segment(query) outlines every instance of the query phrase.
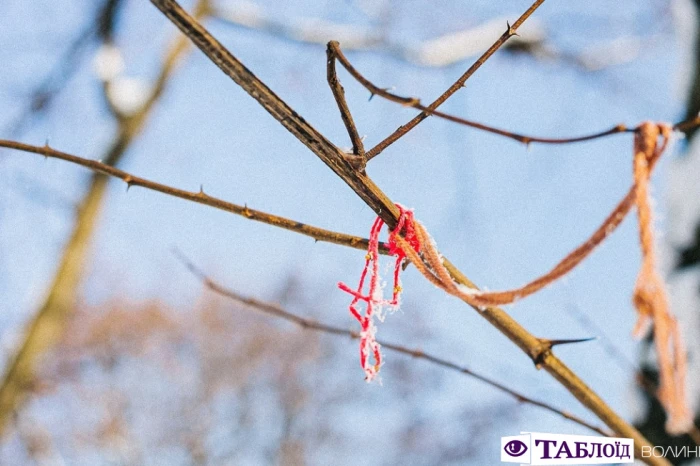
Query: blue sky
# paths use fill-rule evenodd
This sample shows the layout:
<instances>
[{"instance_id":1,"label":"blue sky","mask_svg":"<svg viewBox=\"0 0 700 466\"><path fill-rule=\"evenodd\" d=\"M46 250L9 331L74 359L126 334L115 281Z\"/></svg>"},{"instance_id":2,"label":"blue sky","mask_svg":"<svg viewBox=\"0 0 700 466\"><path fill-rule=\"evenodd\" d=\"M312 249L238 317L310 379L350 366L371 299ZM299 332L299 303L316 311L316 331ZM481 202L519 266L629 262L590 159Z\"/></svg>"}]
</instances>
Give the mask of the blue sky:
<instances>
[{"instance_id":1,"label":"blue sky","mask_svg":"<svg viewBox=\"0 0 700 466\"><path fill-rule=\"evenodd\" d=\"M431 118L369 164L368 173L393 200L413 208L447 257L475 282L492 290L517 286L546 271L597 227L631 185L631 136L625 135L569 146L523 146L514 142ZM550 45L577 56L619 38L638 38L651 47L631 62L588 73L566 63L498 53L443 107L445 111L515 131L552 137L574 135L600 130L621 122L633 125L646 119L677 121L683 110L682 62L690 38L675 35L673 9L686 2L546 2L534 17ZM273 296L288 274L297 274L310 295L321 296L323 319L348 327L347 296L336 288L337 281L356 282L364 254L136 188L128 192L116 181L111 187L93 246L82 298L94 306L120 295L136 300L159 299L184 308L200 298L201 286L169 252L175 245L204 269L234 288L262 298ZM321 227L366 236L375 215L339 179L198 52L190 55L120 167L137 175L193 191L202 184L208 194ZM5 354L43 297L72 224L72 212L61 202L79 200L89 174L84 169L30 155L3 151L0 161L0 293L0 335ZM464 304L432 287L413 269L404 274L404 309L379 326L380 336L397 340L417 323L425 327L425 340L414 344L453 358L576 413L586 414L569 394ZM598 322L616 345L634 360L637 348L630 335L636 316L630 299L639 263L635 223L631 216L607 242L564 280L507 309L536 336L558 338L590 336L567 309L576 308ZM210 30L282 98L339 146L350 145L325 80L325 47L299 43L213 21ZM369 2L299 2L258 2L270 16L288 22L310 17L382 30L396 43L409 45L474 26L494 17L516 18L529 2L382 2L390 12L384 24L361 7ZM0 104L7 110L0 123L9 123L23 99L84 19L82 1L25 3L11 0L0 5L0 40L12 46L0 49L6 71L0 75ZM49 114L20 136L23 141L41 144L48 138L54 148L97 159L114 128L101 103L91 60L86 60ZM440 68L421 67L381 50L347 53L354 65L376 83L430 102L464 71L471 60ZM174 28L147 2L129 1L116 40L125 57L126 75L146 81L154 75L164 42L175 34ZM629 420L636 412L632 374L618 367L596 342L559 349L561 357ZM342 72L341 77L358 129L371 147L416 112L376 98L369 102L367 92ZM522 430L582 433L580 427L525 407L522 416L494 436L511 435ZM669 153L654 177L659 228L665 225L664 190ZM435 409L447 409L464 401L463 385L453 384L434 397ZM504 399L489 388L471 382L468 397L476 406ZM40 188L49 190L48 202L37 194Z\"/></svg>"}]
</instances>

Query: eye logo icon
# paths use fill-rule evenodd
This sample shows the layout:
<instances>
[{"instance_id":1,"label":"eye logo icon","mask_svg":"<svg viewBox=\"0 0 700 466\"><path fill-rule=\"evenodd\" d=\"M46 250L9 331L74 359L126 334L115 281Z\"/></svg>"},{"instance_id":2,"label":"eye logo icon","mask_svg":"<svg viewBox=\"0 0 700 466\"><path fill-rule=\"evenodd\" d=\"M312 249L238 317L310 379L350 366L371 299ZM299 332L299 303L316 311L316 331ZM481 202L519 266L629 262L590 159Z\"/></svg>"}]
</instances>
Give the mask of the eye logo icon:
<instances>
[{"instance_id":1,"label":"eye logo icon","mask_svg":"<svg viewBox=\"0 0 700 466\"><path fill-rule=\"evenodd\" d=\"M504 450L509 456L514 457L518 457L522 455L527 452L528 448L526 444L519 440L513 440L504 445Z\"/></svg>"}]
</instances>

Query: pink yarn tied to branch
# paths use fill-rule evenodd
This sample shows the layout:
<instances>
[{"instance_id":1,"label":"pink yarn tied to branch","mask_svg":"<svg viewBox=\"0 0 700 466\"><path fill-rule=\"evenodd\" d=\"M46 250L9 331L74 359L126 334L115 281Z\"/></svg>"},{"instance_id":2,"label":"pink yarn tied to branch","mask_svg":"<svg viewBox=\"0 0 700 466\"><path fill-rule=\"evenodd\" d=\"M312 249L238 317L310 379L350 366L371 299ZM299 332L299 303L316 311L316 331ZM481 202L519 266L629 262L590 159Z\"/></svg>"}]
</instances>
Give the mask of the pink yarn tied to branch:
<instances>
[{"instance_id":1,"label":"pink yarn tied to branch","mask_svg":"<svg viewBox=\"0 0 700 466\"><path fill-rule=\"evenodd\" d=\"M535 293L568 273L595 249L616 228L636 204L642 254L642 265L634 293L634 302L639 317L634 333L640 338L653 326L659 369L659 389L657 395L667 414L666 430L673 435L689 431L693 426L692 414L688 407L685 390L687 365L685 349L678 323L670 311L663 280L657 270L656 263L649 186L651 172L668 144L672 131L671 125L644 122L636 128L634 146L634 184L628 193L590 238L570 253L551 270L522 287L503 291L482 291L457 284L447 269L434 241L421 223L414 219L413 213L398 205L401 214L396 227L389 235L389 253L396 256L393 297L389 302L383 299L378 270L379 242L378 237L384 223L379 217L372 226L366 263L356 292L340 282L339 287L354 296L349 310L361 324L360 360L368 381L375 379L382 361L380 347L375 338L374 314L380 316L382 305L397 307L400 290L399 276L404 259L410 261L420 273L440 289L459 298L481 311L486 311L489 306L511 303ZM368 295L361 294L368 273L371 277ZM367 305L364 316L357 308L358 301L364 301ZM369 362L370 356L374 358L374 365Z\"/></svg>"},{"instance_id":2,"label":"pink yarn tied to branch","mask_svg":"<svg viewBox=\"0 0 700 466\"><path fill-rule=\"evenodd\" d=\"M365 265L356 290L352 289L342 282L338 284L339 288L353 296L349 309L352 315L361 324L360 341L360 363L365 373L365 378L369 382L375 379L382 363L382 358L380 346L375 337L376 329L374 322L375 316L382 320L382 308L386 305L396 309L399 304L399 297L402 289L400 283L400 275L402 264L406 256L405 250L397 245L397 238L399 234L403 234L403 246L407 245L416 253L420 251L421 245L415 231L415 223L413 212L396 203L400 211L400 215L396 227L390 232L388 242L389 254L396 257L393 275L393 282L392 299L384 300L381 280L379 273L379 235L385 223L379 216L375 221L370 231L368 248ZM366 305L364 314L359 310L358 305L362 300ZM367 294L362 293L369 275L369 285Z\"/></svg>"}]
</instances>

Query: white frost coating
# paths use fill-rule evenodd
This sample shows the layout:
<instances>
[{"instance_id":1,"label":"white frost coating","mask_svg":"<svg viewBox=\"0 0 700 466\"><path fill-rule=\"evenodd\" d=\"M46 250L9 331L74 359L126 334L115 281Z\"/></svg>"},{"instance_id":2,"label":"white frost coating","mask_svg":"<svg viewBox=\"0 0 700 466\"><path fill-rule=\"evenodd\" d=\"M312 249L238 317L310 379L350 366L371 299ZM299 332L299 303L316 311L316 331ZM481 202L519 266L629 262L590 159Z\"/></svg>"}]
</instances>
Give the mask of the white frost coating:
<instances>
[{"instance_id":1,"label":"white frost coating","mask_svg":"<svg viewBox=\"0 0 700 466\"><path fill-rule=\"evenodd\" d=\"M101 81L105 82L113 80L118 76L123 73L125 66L123 56L119 48L110 44L105 44L100 47L95 55L93 63L93 68L95 73Z\"/></svg>"},{"instance_id":2,"label":"white frost coating","mask_svg":"<svg viewBox=\"0 0 700 466\"><path fill-rule=\"evenodd\" d=\"M383 322L386 316L383 305L384 303L383 290L386 283L381 281L378 276L378 286L374 289L373 294L370 298L373 302L374 310L374 314L380 322Z\"/></svg>"},{"instance_id":3,"label":"white frost coating","mask_svg":"<svg viewBox=\"0 0 700 466\"><path fill-rule=\"evenodd\" d=\"M458 290L466 295L475 296L479 295L483 292L475 288L472 288L462 284L456 284L456 286Z\"/></svg>"},{"instance_id":4,"label":"white frost coating","mask_svg":"<svg viewBox=\"0 0 700 466\"><path fill-rule=\"evenodd\" d=\"M376 327L372 321L371 320L368 329L360 331L360 337L363 338L367 338L368 342L374 339L376 332ZM366 351L369 345L368 345L363 348L363 351Z\"/></svg>"}]
</instances>

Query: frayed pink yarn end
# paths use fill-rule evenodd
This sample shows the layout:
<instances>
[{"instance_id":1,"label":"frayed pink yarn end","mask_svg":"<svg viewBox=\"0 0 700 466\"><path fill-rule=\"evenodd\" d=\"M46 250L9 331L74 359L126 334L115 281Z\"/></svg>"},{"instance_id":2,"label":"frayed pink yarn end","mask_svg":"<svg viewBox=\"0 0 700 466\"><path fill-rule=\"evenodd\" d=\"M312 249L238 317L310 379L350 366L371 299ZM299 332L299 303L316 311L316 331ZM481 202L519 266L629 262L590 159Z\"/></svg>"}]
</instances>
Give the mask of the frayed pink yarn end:
<instances>
[{"instance_id":1,"label":"frayed pink yarn end","mask_svg":"<svg viewBox=\"0 0 700 466\"><path fill-rule=\"evenodd\" d=\"M381 346L376 339L376 327L374 323L374 317L380 314L383 306L388 305L394 308L398 307L401 290L400 275L406 254L396 243L396 236L402 234L405 239L417 253L421 246L415 231L413 212L396 203L401 213L396 226L389 234L388 246L389 254L396 257L393 275L392 299L384 300L379 275L379 235L385 223L380 217L376 218L370 230L368 250L365 259L365 265L361 274L357 289L353 289L343 283L338 283L338 287L352 296L353 300L349 306L350 313L360 324L360 363L365 375L366 381L370 382L377 378L382 362ZM365 283L369 279L368 294L363 294ZM357 304L361 302L366 303L364 314Z\"/></svg>"}]
</instances>

